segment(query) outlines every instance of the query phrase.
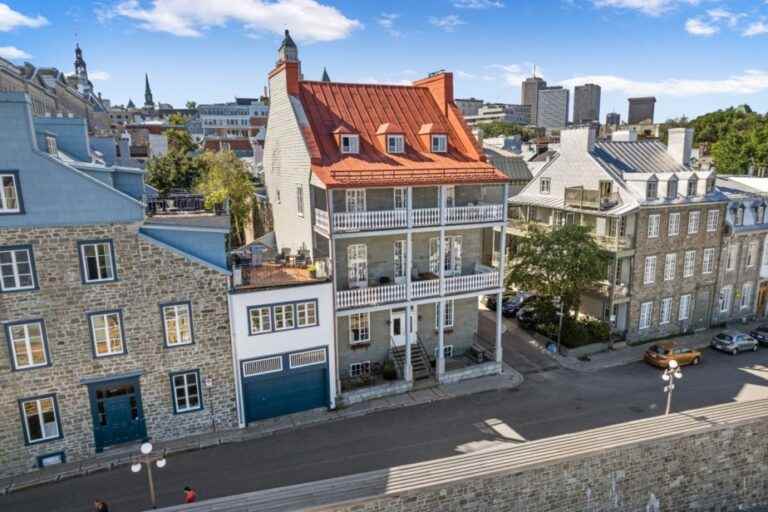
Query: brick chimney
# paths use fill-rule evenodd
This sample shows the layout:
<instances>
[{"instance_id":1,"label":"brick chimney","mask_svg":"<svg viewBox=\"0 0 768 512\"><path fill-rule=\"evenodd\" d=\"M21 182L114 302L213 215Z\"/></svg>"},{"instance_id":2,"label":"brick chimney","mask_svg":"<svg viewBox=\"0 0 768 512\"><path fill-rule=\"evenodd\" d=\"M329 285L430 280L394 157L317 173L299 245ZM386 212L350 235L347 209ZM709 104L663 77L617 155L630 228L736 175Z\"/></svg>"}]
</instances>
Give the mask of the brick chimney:
<instances>
[{"instance_id":1,"label":"brick chimney","mask_svg":"<svg viewBox=\"0 0 768 512\"><path fill-rule=\"evenodd\" d=\"M300 66L300 62L298 58L298 49L291 37L288 30L285 30L284 40L278 50L278 57L275 68L269 74L269 85L271 93L282 92L295 96L299 95L299 82L301 78Z\"/></svg>"},{"instance_id":2,"label":"brick chimney","mask_svg":"<svg viewBox=\"0 0 768 512\"><path fill-rule=\"evenodd\" d=\"M419 87L426 87L430 92L443 113L447 115L448 109L448 105L453 103L454 99L453 80L453 74L442 70L431 74L426 78L413 82L413 85Z\"/></svg>"},{"instance_id":3,"label":"brick chimney","mask_svg":"<svg viewBox=\"0 0 768 512\"><path fill-rule=\"evenodd\" d=\"M694 130L690 128L672 128L668 130L668 136L667 153L679 164L685 166L689 166L691 156Z\"/></svg>"}]
</instances>

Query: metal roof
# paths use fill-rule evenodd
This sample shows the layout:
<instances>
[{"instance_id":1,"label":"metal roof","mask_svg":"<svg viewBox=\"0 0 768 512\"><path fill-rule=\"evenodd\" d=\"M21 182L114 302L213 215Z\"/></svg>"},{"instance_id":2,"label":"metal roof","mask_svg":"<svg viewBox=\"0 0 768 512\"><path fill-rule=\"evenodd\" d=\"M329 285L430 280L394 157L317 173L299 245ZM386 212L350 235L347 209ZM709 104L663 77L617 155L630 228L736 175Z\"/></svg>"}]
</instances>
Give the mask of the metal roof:
<instances>
[{"instance_id":1,"label":"metal roof","mask_svg":"<svg viewBox=\"0 0 768 512\"><path fill-rule=\"evenodd\" d=\"M691 172L691 169L679 164L669 156L665 146L660 141L646 141L620 142L599 142L595 144L592 154L596 161L606 168L619 174L628 172L651 173Z\"/></svg>"},{"instance_id":2,"label":"metal roof","mask_svg":"<svg viewBox=\"0 0 768 512\"><path fill-rule=\"evenodd\" d=\"M533 176L525 161L521 157L515 156L507 155L494 148L484 147L484 151L490 164L503 172L509 179L530 181Z\"/></svg>"}]
</instances>

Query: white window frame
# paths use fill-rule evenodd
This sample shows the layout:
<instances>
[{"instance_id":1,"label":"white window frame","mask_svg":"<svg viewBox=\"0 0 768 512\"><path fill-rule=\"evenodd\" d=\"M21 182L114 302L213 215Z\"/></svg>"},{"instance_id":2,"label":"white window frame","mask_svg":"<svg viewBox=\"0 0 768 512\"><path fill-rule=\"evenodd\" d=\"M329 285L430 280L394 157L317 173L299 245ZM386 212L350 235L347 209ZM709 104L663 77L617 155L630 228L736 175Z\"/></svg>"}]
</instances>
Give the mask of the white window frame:
<instances>
[{"instance_id":1,"label":"white window frame","mask_svg":"<svg viewBox=\"0 0 768 512\"><path fill-rule=\"evenodd\" d=\"M189 371L187 372L172 373L172 395L175 413L185 413L203 409L199 372L197 371ZM186 405L182 408L179 404L178 390L183 390L183 399ZM197 398L197 403L194 407L189 405L190 399L193 395ZM195 394L191 394L189 388L193 383L197 390ZM180 385L176 383L177 378L182 378L184 382ZM189 378L193 375L193 379Z\"/></svg>"},{"instance_id":2,"label":"white window frame","mask_svg":"<svg viewBox=\"0 0 768 512\"><path fill-rule=\"evenodd\" d=\"M37 282L32 251L29 247L17 248L0 248L0 254L7 253L10 257L10 262L6 263L0 263L0 292L5 292L29 290L35 289ZM21 273L19 269L20 264L19 259L19 253L26 253L27 262L20 262L29 266L29 273ZM21 286L21 279L27 277L31 280L31 284L26 286ZM11 277L15 283L10 287L5 287L5 279ZM10 268L10 273L4 273Z\"/></svg>"},{"instance_id":3,"label":"white window frame","mask_svg":"<svg viewBox=\"0 0 768 512\"><path fill-rule=\"evenodd\" d=\"M719 219L719 210L709 210L707 216L707 226L706 228L707 232L716 232L718 227Z\"/></svg>"},{"instance_id":4,"label":"white window frame","mask_svg":"<svg viewBox=\"0 0 768 512\"><path fill-rule=\"evenodd\" d=\"M456 202L455 199L455 185L448 185L444 186L445 194L446 195L445 200L445 206L449 208L454 207Z\"/></svg>"},{"instance_id":5,"label":"white window frame","mask_svg":"<svg viewBox=\"0 0 768 512\"><path fill-rule=\"evenodd\" d=\"M258 306L249 308L249 325L250 335L254 335L266 333L272 331L271 308L268 306ZM259 326L258 330L255 329L257 321Z\"/></svg>"},{"instance_id":6,"label":"white window frame","mask_svg":"<svg viewBox=\"0 0 768 512\"><path fill-rule=\"evenodd\" d=\"M754 267L757 261L758 245L758 241L753 240L749 243L746 261L746 267L749 268Z\"/></svg>"},{"instance_id":7,"label":"white window frame","mask_svg":"<svg viewBox=\"0 0 768 512\"><path fill-rule=\"evenodd\" d=\"M406 240L395 240L393 243L393 271L394 279L396 283L403 281L407 278L407 271L406 266L407 262L406 245Z\"/></svg>"},{"instance_id":8,"label":"white window frame","mask_svg":"<svg viewBox=\"0 0 768 512\"><path fill-rule=\"evenodd\" d=\"M359 134L340 134L340 152L343 154L359 154Z\"/></svg>"},{"instance_id":9,"label":"white window frame","mask_svg":"<svg viewBox=\"0 0 768 512\"><path fill-rule=\"evenodd\" d=\"M547 195L551 193L551 179L549 178L540 178L540 193L543 194L547 194Z\"/></svg>"},{"instance_id":10,"label":"white window frame","mask_svg":"<svg viewBox=\"0 0 768 512\"><path fill-rule=\"evenodd\" d=\"M391 154L403 154L405 151L405 144L404 135L400 134L387 134L386 137L387 148L387 152Z\"/></svg>"},{"instance_id":11,"label":"white window frame","mask_svg":"<svg viewBox=\"0 0 768 512\"><path fill-rule=\"evenodd\" d=\"M366 193L366 189L345 189L345 205L347 213L362 212L366 211L367 206Z\"/></svg>"},{"instance_id":12,"label":"white window frame","mask_svg":"<svg viewBox=\"0 0 768 512\"><path fill-rule=\"evenodd\" d=\"M685 294L680 296L678 312L678 321L683 321L689 319L690 311L691 294Z\"/></svg>"},{"instance_id":13,"label":"white window frame","mask_svg":"<svg viewBox=\"0 0 768 512\"><path fill-rule=\"evenodd\" d=\"M667 183L667 193L666 195L667 199L675 199L678 194L678 179L673 176Z\"/></svg>"},{"instance_id":14,"label":"white window frame","mask_svg":"<svg viewBox=\"0 0 768 512\"><path fill-rule=\"evenodd\" d=\"M309 327L318 325L317 306L317 302L313 300L309 301L300 302L296 304L297 327Z\"/></svg>"},{"instance_id":15,"label":"white window frame","mask_svg":"<svg viewBox=\"0 0 768 512\"><path fill-rule=\"evenodd\" d=\"M296 184L296 191L297 209L297 213L298 217L304 217L304 206L303 185L301 184Z\"/></svg>"},{"instance_id":16,"label":"white window frame","mask_svg":"<svg viewBox=\"0 0 768 512\"><path fill-rule=\"evenodd\" d=\"M93 344L94 353L97 358L106 357L123 354L125 353L125 341L123 337L123 333L122 316L120 312L116 311L110 311L108 312L90 314L89 319ZM118 337L113 339L110 334L109 325L109 317L116 317L117 321L117 329ZM103 332L104 330L104 338L102 342L97 336L97 327L94 320L101 318L104 323ZM100 343L106 343L107 347L107 352L99 353L98 347ZM119 342L119 350L114 349L116 342Z\"/></svg>"},{"instance_id":17,"label":"white window frame","mask_svg":"<svg viewBox=\"0 0 768 512\"><path fill-rule=\"evenodd\" d=\"M48 364L48 354L47 343L44 326L41 320L20 323L15 323L7 326L7 333L15 370L23 370L47 366ZM33 339L39 339L40 349L43 359L41 362L34 363L34 354L36 351L32 347ZM19 363L19 351L16 344L22 344L28 363L23 365ZM14 334L14 330L22 329L22 334L18 339ZM33 335L30 331L32 327L37 327L37 333Z\"/></svg>"},{"instance_id":18,"label":"white window frame","mask_svg":"<svg viewBox=\"0 0 768 512\"><path fill-rule=\"evenodd\" d=\"M738 260L739 245L735 243L729 244L728 251L726 269L728 271L732 271L736 268Z\"/></svg>"},{"instance_id":19,"label":"white window frame","mask_svg":"<svg viewBox=\"0 0 768 512\"><path fill-rule=\"evenodd\" d=\"M648 229L647 238L651 239L652 238L658 238L660 229L660 214L652 214L648 216Z\"/></svg>"},{"instance_id":20,"label":"white window frame","mask_svg":"<svg viewBox=\"0 0 768 512\"><path fill-rule=\"evenodd\" d=\"M686 195L688 197L694 197L697 195L698 183L698 178L692 177L687 180Z\"/></svg>"},{"instance_id":21,"label":"white window frame","mask_svg":"<svg viewBox=\"0 0 768 512\"><path fill-rule=\"evenodd\" d=\"M671 322L671 317L673 298L671 297L666 297L661 300L660 308L660 312L659 325L667 324Z\"/></svg>"},{"instance_id":22,"label":"white window frame","mask_svg":"<svg viewBox=\"0 0 768 512\"><path fill-rule=\"evenodd\" d=\"M650 285L655 283L656 265L656 255L652 256L646 256L644 265L643 284L646 285Z\"/></svg>"},{"instance_id":23,"label":"white window frame","mask_svg":"<svg viewBox=\"0 0 768 512\"><path fill-rule=\"evenodd\" d=\"M680 216L681 216L680 212L674 212L669 214L668 235L670 237L679 235L680 220Z\"/></svg>"},{"instance_id":24,"label":"white window frame","mask_svg":"<svg viewBox=\"0 0 768 512\"><path fill-rule=\"evenodd\" d=\"M653 302L645 302L640 304L640 312L639 323L638 330L644 330L650 328L652 322L653 306Z\"/></svg>"},{"instance_id":25,"label":"white window frame","mask_svg":"<svg viewBox=\"0 0 768 512\"><path fill-rule=\"evenodd\" d=\"M349 335L350 345L353 346L360 344L365 344L370 342L370 315L369 311L364 313L354 313L349 316ZM354 334L357 329L358 333Z\"/></svg>"},{"instance_id":26,"label":"white window frame","mask_svg":"<svg viewBox=\"0 0 768 512\"><path fill-rule=\"evenodd\" d=\"M368 283L367 248L367 244L350 244L347 248L347 275L348 285L352 288L356 288L367 287Z\"/></svg>"},{"instance_id":27,"label":"white window frame","mask_svg":"<svg viewBox=\"0 0 768 512\"><path fill-rule=\"evenodd\" d=\"M17 174L10 174L0 173L0 213L21 213L21 200L19 191L18 178ZM15 203L13 207L8 206L11 202ZM10 178L10 186L8 186L8 181Z\"/></svg>"},{"instance_id":28,"label":"white window frame","mask_svg":"<svg viewBox=\"0 0 768 512\"><path fill-rule=\"evenodd\" d=\"M110 282L116 280L115 262L113 256L113 246L111 241L100 241L96 242L89 242L81 243L79 247L82 266L83 280L86 283L91 283ZM90 247L94 248L94 256L98 277L94 279L89 277L89 272L87 251ZM105 249L106 254L100 254L100 249ZM104 265L99 261L104 256Z\"/></svg>"},{"instance_id":29,"label":"white window frame","mask_svg":"<svg viewBox=\"0 0 768 512\"><path fill-rule=\"evenodd\" d=\"M714 272L715 258L715 248L705 248L703 252L703 256L702 271L703 274L709 274Z\"/></svg>"},{"instance_id":30,"label":"white window frame","mask_svg":"<svg viewBox=\"0 0 768 512\"><path fill-rule=\"evenodd\" d=\"M432 134L431 137L431 149L432 153L446 153L448 149L448 139L447 135L443 134Z\"/></svg>"},{"instance_id":31,"label":"white window frame","mask_svg":"<svg viewBox=\"0 0 768 512\"><path fill-rule=\"evenodd\" d=\"M453 299L445 300L445 312L444 329L448 329L453 328L455 319L455 302ZM440 304L436 302L435 307L435 329L439 331L439 308Z\"/></svg>"},{"instance_id":32,"label":"white window frame","mask_svg":"<svg viewBox=\"0 0 768 512\"><path fill-rule=\"evenodd\" d=\"M727 285L721 288L719 298L719 313L727 313L730 311L732 294L733 294L733 290L731 285Z\"/></svg>"},{"instance_id":33,"label":"white window frame","mask_svg":"<svg viewBox=\"0 0 768 512\"><path fill-rule=\"evenodd\" d=\"M752 282L746 282L742 284L740 305L740 309L743 310L751 307L752 298L753 290L753 286Z\"/></svg>"},{"instance_id":34,"label":"white window frame","mask_svg":"<svg viewBox=\"0 0 768 512\"><path fill-rule=\"evenodd\" d=\"M393 190L393 206L395 210L402 210L407 209L407 187L394 187Z\"/></svg>"},{"instance_id":35,"label":"white window frame","mask_svg":"<svg viewBox=\"0 0 768 512\"><path fill-rule=\"evenodd\" d=\"M665 255L664 281L669 281L674 280L676 272L677 253L670 253Z\"/></svg>"},{"instance_id":36,"label":"white window frame","mask_svg":"<svg viewBox=\"0 0 768 512\"><path fill-rule=\"evenodd\" d=\"M658 180L654 179L649 179L646 183L646 200L658 200Z\"/></svg>"},{"instance_id":37,"label":"white window frame","mask_svg":"<svg viewBox=\"0 0 768 512\"><path fill-rule=\"evenodd\" d=\"M367 360L349 364L349 374L350 378L369 376L371 373L371 361Z\"/></svg>"},{"instance_id":38,"label":"white window frame","mask_svg":"<svg viewBox=\"0 0 768 512\"><path fill-rule=\"evenodd\" d=\"M685 252L684 259L683 277L687 278L694 276L696 255L696 250L689 250Z\"/></svg>"},{"instance_id":39,"label":"white window frame","mask_svg":"<svg viewBox=\"0 0 768 512\"><path fill-rule=\"evenodd\" d=\"M295 320L295 310L293 302L286 304L282 304L274 305L273 307L274 331L280 331L289 330L295 328L296 321Z\"/></svg>"},{"instance_id":40,"label":"white window frame","mask_svg":"<svg viewBox=\"0 0 768 512\"><path fill-rule=\"evenodd\" d=\"M690 211L688 217L688 225L687 234L690 235L698 233L699 229L700 219L700 211Z\"/></svg>"},{"instance_id":41,"label":"white window frame","mask_svg":"<svg viewBox=\"0 0 768 512\"><path fill-rule=\"evenodd\" d=\"M456 235L454 236L445 236L444 255L444 275L447 277L461 275L462 271L462 261L463 235ZM429 240L430 255L429 253L430 273L439 274L440 270L438 262L439 258L439 251L438 242L439 238L434 237Z\"/></svg>"},{"instance_id":42,"label":"white window frame","mask_svg":"<svg viewBox=\"0 0 768 512\"><path fill-rule=\"evenodd\" d=\"M61 438L61 430L59 422L57 407L55 396L51 395L37 398L27 399L21 400L22 421L24 422L26 439L29 444L36 444L55 439ZM30 403L35 403L35 414L38 418L42 436L38 439L32 439L29 421L30 417L27 413L26 405ZM46 431L43 415L43 402L50 401L50 409L53 415L53 421L52 425L55 427L55 432L50 431Z\"/></svg>"},{"instance_id":43,"label":"white window frame","mask_svg":"<svg viewBox=\"0 0 768 512\"><path fill-rule=\"evenodd\" d=\"M170 347L189 345L193 343L193 333L191 311L191 306L187 303L181 303L177 304L170 304L162 306L162 310L166 345ZM185 337L182 331L180 319L186 318L187 333ZM171 333L176 336L176 342L171 342ZM173 320L173 329L169 324L169 320Z\"/></svg>"}]
</instances>

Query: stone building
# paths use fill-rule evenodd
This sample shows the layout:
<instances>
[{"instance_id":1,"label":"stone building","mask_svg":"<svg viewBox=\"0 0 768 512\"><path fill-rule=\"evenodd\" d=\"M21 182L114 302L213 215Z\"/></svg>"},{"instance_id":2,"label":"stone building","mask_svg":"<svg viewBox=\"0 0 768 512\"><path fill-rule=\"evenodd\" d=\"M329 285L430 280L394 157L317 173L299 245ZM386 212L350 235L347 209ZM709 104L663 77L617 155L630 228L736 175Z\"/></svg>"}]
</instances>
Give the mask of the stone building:
<instances>
[{"instance_id":1,"label":"stone building","mask_svg":"<svg viewBox=\"0 0 768 512\"><path fill-rule=\"evenodd\" d=\"M73 130L75 119L32 118L30 97L23 93L0 93L0 249L0 454L0 475L9 475L64 461L78 461L103 450L146 439L165 440L237 425L227 304L228 282L225 249L228 219L205 214L145 218L143 171L130 168L106 167L89 158L85 119Z\"/></svg>"},{"instance_id":2,"label":"stone building","mask_svg":"<svg viewBox=\"0 0 768 512\"><path fill-rule=\"evenodd\" d=\"M333 280L338 365L342 391L361 381L375 380L382 367L394 364L403 390L410 388L414 379L435 378L442 382L475 372L495 373L501 371L500 325L486 365L470 368L474 353L486 351L477 345L478 296L501 293L500 270L491 267L494 251L502 250L494 242L493 230L504 226L507 177L489 164L454 103L452 74L439 72L408 86L302 81L297 47L286 33L275 68L269 75L270 106L264 155L264 173L274 219L277 246L286 253L311 255L314 260L329 260Z\"/></svg>"},{"instance_id":3,"label":"stone building","mask_svg":"<svg viewBox=\"0 0 768 512\"><path fill-rule=\"evenodd\" d=\"M715 189L715 171L697 172L690 167L690 154L693 131L688 129L670 129L670 144L666 147L655 141L595 142L595 132L587 127L562 131L560 149L519 194L510 199L511 212L508 230L514 236L525 236L533 226L548 229L564 224L581 224L589 227L596 240L613 257L605 281L582 299L582 314L610 322L614 333L625 336L629 340L652 339L708 327L716 298L717 270L727 198Z\"/></svg>"}]
</instances>

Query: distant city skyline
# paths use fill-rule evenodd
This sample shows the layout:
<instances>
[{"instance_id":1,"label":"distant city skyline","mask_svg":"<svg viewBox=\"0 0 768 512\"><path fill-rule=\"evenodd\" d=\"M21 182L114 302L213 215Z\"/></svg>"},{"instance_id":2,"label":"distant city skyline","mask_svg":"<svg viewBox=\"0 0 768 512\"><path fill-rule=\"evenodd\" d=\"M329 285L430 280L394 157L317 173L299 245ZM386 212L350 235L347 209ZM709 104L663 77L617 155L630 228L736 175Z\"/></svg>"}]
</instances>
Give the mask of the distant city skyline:
<instances>
[{"instance_id":1,"label":"distant city skyline","mask_svg":"<svg viewBox=\"0 0 768 512\"><path fill-rule=\"evenodd\" d=\"M28 61L40 67L54 67L72 73L75 42L80 42L94 88L115 104L142 103L145 73L149 74L155 101L182 106L189 100L204 103L231 101L234 96L261 96L284 29L288 27L298 43L305 79L320 79L325 66L333 81L395 83L410 82L440 68L454 72L456 97L478 97L490 102L520 103L520 83L536 69L549 85L560 85L572 90L577 84L594 83L602 87L601 111L626 114L628 96L657 96L656 120L694 115L746 103L759 112L768 112L768 64L757 56L768 54L768 4L762 0L702 1L678 0L541 0L534 2L503 0L430 0L418 3L393 0L386 5L348 0L245 0L235 3L194 0L182 2L166 0L76 0L66 3L49 0L0 0L0 56L19 64Z\"/></svg>"}]
</instances>

